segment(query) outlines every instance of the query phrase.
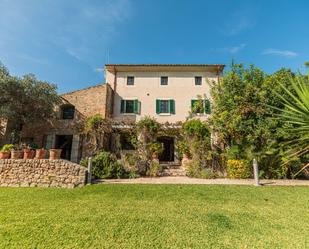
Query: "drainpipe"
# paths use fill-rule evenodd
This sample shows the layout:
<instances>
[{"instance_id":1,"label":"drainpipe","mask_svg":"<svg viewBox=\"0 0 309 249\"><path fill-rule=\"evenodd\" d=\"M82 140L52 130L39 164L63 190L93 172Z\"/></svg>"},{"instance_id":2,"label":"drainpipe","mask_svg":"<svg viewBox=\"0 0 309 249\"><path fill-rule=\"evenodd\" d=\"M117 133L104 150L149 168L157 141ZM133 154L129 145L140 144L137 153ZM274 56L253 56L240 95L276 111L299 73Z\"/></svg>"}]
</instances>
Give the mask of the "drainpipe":
<instances>
[{"instance_id":1,"label":"drainpipe","mask_svg":"<svg viewBox=\"0 0 309 249\"><path fill-rule=\"evenodd\" d=\"M113 86L112 99L112 103L111 114L113 118L114 110L115 96L117 88L117 71L115 65L114 68L114 79Z\"/></svg>"}]
</instances>

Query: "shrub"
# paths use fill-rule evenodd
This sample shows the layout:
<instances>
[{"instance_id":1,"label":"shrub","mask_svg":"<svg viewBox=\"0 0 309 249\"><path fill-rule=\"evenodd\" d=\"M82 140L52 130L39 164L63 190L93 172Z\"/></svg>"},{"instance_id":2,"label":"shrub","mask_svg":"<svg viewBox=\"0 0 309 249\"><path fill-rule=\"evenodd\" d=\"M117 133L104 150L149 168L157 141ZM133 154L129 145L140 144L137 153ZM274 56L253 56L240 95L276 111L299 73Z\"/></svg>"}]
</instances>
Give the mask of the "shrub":
<instances>
[{"instance_id":1,"label":"shrub","mask_svg":"<svg viewBox=\"0 0 309 249\"><path fill-rule=\"evenodd\" d=\"M137 153L127 153L124 155L123 162L124 170L125 170L129 178L137 178L139 175L139 168L138 166L139 158Z\"/></svg>"},{"instance_id":2,"label":"shrub","mask_svg":"<svg viewBox=\"0 0 309 249\"><path fill-rule=\"evenodd\" d=\"M210 130L207 123L202 121L199 119L192 119L187 121L183 124L183 128L186 135L199 137L201 138L210 136Z\"/></svg>"},{"instance_id":3,"label":"shrub","mask_svg":"<svg viewBox=\"0 0 309 249\"><path fill-rule=\"evenodd\" d=\"M162 170L161 166L158 162L154 161L153 160L150 164L150 165L146 173L147 176L153 177L160 176L160 174Z\"/></svg>"},{"instance_id":4,"label":"shrub","mask_svg":"<svg viewBox=\"0 0 309 249\"><path fill-rule=\"evenodd\" d=\"M199 178L206 179L213 179L217 177L217 175L212 169L208 168L205 168L201 170L200 173Z\"/></svg>"},{"instance_id":5,"label":"shrub","mask_svg":"<svg viewBox=\"0 0 309 249\"><path fill-rule=\"evenodd\" d=\"M128 176L128 174L125 170L121 163L118 162L116 157L112 154L109 152L101 152L95 156L92 160L92 174L97 178L101 178L105 179L112 178L124 178ZM84 158L80 161L80 165L87 167L88 163L88 158Z\"/></svg>"},{"instance_id":6,"label":"shrub","mask_svg":"<svg viewBox=\"0 0 309 249\"><path fill-rule=\"evenodd\" d=\"M163 147L161 143L157 142L153 143L152 143L150 147L151 153L156 153L154 154L160 155L163 151Z\"/></svg>"},{"instance_id":7,"label":"shrub","mask_svg":"<svg viewBox=\"0 0 309 249\"><path fill-rule=\"evenodd\" d=\"M213 169L209 168L203 168L199 161L191 160L190 160L185 163L185 165L186 175L190 177L206 179L213 179L217 177L217 175Z\"/></svg>"},{"instance_id":8,"label":"shrub","mask_svg":"<svg viewBox=\"0 0 309 249\"><path fill-rule=\"evenodd\" d=\"M250 167L248 162L244 160L228 160L227 163L227 173L229 178L238 179L243 179L248 178L251 176L251 172Z\"/></svg>"},{"instance_id":9,"label":"shrub","mask_svg":"<svg viewBox=\"0 0 309 249\"><path fill-rule=\"evenodd\" d=\"M12 144L5 144L1 149L0 151L3 152L10 152L14 147L14 145Z\"/></svg>"},{"instance_id":10,"label":"shrub","mask_svg":"<svg viewBox=\"0 0 309 249\"><path fill-rule=\"evenodd\" d=\"M181 155L180 155L181 157L183 153L184 154L188 156L190 156L190 148L187 142L188 141L186 141L182 140L184 141L179 141L177 144L177 146L178 150Z\"/></svg>"},{"instance_id":11,"label":"shrub","mask_svg":"<svg viewBox=\"0 0 309 249\"><path fill-rule=\"evenodd\" d=\"M190 177L192 177L199 178L201 170L201 166L199 162L197 161L191 160L185 163L185 165L186 175Z\"/></svg>"}]
</instances>

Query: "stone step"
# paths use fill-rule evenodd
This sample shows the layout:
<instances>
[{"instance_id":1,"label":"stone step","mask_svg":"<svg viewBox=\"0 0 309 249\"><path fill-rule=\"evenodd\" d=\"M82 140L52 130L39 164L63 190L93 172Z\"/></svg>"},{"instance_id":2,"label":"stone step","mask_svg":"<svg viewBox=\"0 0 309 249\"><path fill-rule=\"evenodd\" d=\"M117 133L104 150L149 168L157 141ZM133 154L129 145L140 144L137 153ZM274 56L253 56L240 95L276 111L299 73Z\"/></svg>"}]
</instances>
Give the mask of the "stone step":
<instances>
[{"instance_id":1,"label":"stone step","mask_svg":"<svg viewBox=\"0 0 309 249\"><path fill-rule=\"evenodd\" d=\"M186 174L185 170L182 168L177 169L173 169L169 168L171 169L164 169L162 173L161 172L161 176L185 176Z\"/></svg>"},{"instance_id":2,"label":"stone step","mask_svg":"<svg viewBox=\"0 0 309 249\"><path fill-rule=\"evenodd\" d=\"M172 164L174 165L170 164L160 164L163 169L180 169L182 166L179 164Z\"/></svg>"}]
</instances>

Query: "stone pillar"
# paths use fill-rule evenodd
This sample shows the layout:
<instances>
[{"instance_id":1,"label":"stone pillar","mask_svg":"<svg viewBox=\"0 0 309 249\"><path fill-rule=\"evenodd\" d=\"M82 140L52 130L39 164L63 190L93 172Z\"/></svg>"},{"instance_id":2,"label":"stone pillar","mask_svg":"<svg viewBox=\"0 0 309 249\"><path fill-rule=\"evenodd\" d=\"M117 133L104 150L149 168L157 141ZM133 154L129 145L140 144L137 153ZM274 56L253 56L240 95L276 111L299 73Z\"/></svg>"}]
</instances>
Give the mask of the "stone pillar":
<instances>
[{"instance_id":1,"label":"stone pillar","mask_svg":"<svg viewBox=\"0 0 309 249\"><path fill-rule=\"evenodd\" d=\"M71 160L72 162L76 162L76 163L78 162L79 146L80 139L80 135L73 135L72 143L71 156Z\"/></svg>"}]
</instances>

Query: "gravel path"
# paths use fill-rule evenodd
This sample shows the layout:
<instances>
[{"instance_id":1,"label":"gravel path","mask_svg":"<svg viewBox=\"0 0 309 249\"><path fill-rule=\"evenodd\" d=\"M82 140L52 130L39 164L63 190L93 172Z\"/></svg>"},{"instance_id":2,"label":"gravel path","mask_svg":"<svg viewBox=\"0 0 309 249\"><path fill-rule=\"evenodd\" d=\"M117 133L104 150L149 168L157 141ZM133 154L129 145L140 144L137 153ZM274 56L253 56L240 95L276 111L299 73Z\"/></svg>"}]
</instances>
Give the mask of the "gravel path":
<instances>
[{"instance_id":1,"label":"gravel path","mask_svg":"<svg viewBox=\"0 0 309 249\"><path fill-rule=\"evenodd\" d=\"M105 184L194 184L217 185L254 185L254 180L252 179L201 179L185 177L158 177L154 178L147 178L125 179L118 179L98 180L94 183ZM261 180L260 183L265 186L274 186L272 185L281 186L309 186L309 180Z\"/></svg>"}]
</instances>

